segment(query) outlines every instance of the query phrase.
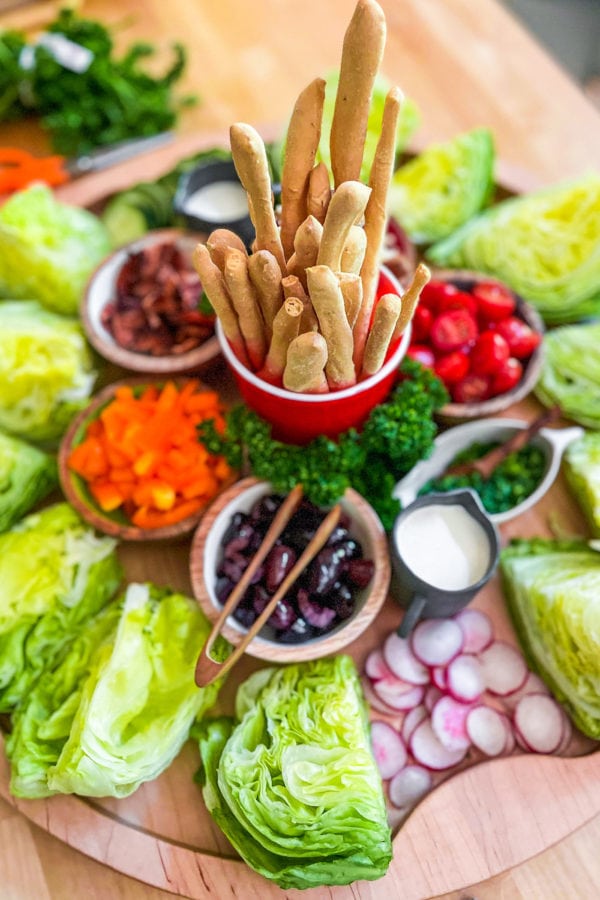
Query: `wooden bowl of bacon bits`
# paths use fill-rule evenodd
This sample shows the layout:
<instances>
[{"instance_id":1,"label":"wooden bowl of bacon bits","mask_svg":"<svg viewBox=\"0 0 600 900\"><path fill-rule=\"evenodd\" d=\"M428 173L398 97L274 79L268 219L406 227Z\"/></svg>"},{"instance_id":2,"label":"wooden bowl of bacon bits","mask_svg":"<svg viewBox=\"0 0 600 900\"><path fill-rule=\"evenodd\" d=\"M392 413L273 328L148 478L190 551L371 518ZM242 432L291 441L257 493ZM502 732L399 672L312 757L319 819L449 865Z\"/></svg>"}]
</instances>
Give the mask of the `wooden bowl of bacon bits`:
<instances>
[{"instance_id":1,"label":"wooden bowl of bacon bits","mask_svg":"<svg viewBox=\"0 0 600 900\"><path fill-rule=\"evenodd\" d=\"M89 341L101 356L127 370L168 376L197 369L217 356L220 348L214 333L214 314L204 295L202 284L191 262L192 252L198 241L198 236L175 229L164 229L150 232L139 239L118 249L101 263L88 282L81 310L83 326Z\"/></svg>"}]
</instances>

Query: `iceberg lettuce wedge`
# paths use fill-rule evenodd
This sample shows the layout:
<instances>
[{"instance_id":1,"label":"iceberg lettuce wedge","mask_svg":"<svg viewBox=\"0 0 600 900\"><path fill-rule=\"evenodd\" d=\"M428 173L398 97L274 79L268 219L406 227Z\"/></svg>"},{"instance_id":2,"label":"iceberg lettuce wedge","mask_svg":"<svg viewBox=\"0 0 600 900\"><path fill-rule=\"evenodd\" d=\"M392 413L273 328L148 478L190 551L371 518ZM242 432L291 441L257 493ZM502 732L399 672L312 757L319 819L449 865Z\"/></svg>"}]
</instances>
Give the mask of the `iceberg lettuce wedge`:
<instances>
[{"instance_id":1,"label":"iceberg lettuce wedge","mask_svg":"<svg viewBox=\"0 0 600 900\"><path fill-rule=\"evenodd\" d=\"M600 432L587 432L584 436L569 445L563 459L567 480L587 519L595 537L600 537Z\"/></svg>"},{"instance_id":2,"label":"iceberg lettuce wedge","mask_svg":"<svg viewBox=\"0 0 600 900\"><path fill-rule=\"evenodd\" d=\"M23 441L0 432L0 532L6 531L33 507L37 502L45 497L56 487L58 482L56 461L52 456L30 445Z\"/></svg>"},{"instance_id":3,"label":"iceberg lettuce wedge","mask_svg":"<svg viewBox=\"0 0 600 900\"><path fill-rule=\"evenodd\" d=\"M534 390L539 400L549 407L558 405L565 416L589 428L600 429L600 323L590 323L557 328L547 333L544 340L544 357L542 371Z\"/></svg>"}]
</instances>

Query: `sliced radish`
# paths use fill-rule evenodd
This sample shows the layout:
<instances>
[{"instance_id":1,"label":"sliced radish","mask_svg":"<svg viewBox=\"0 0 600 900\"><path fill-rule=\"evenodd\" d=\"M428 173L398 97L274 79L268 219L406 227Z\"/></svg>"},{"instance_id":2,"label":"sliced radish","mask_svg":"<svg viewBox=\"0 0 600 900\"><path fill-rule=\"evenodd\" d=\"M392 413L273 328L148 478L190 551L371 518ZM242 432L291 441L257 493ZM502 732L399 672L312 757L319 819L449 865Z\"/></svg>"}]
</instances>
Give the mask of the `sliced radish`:
<instances>
[{"instance_id":1,"label":"sliced radish","mask_svg":"<svg viewBox=\"0 0 600 900\"><path fill-rule=\"evenodd\" d=\"M375 720L371 725L371 743L374 757L382 779L386 780L391 778L403 768L407 760L407 753L405 745L397 732L387 723Z\"/></svg>"},{"instance_id":2,"label":"sliced radish","mask_svg":"<svg viewBox=\"0 0 600 900\"><path fill-rule=\"evenodd\" d=\"M565 753L569 747L573 736L573 728L570 720L567 715L563 712L563 736L560 744L554 752L557 755L561 755Z\"/></svg>"},{"instance_id":3,"label":"sliced radish","mask_svg":"<svg viewBox=\"0 0 600 900\"><path fill-rule=\"evenodd\" d=\"M450 661L461 652L463 645L463 632L457 623L450 619L436 619L420 622L415 629L411 638L411 644L413 652L420 661L430 667L447 665Z\"/></svg>"},{"instance_id":4,"label":"sliced radish","mask_svg":"<svg viewBox=\"0 0 600 900\"><path fill-rule=\"evenodd\" d=\"M447 684L447 691L458 701L469 703L480 698L485 689L485 685L482 667L478 659L474 655L461 654L450 662L446 670Z\"/></svg>"},{"instance_id":5,"label":"sliced radish","mask_svg":"<svg viewBox=\"0 0 600 900\"><path fill-rule=\"evenodd\" d=\"M393 709L399 711L411 709L420 704L423 699L425 690L422 686L415 686L402 681L394 676L390 676L379 680L373 683L373 690L383 702Z\"/></svg>"},{"instance_id":6,"label":"sliced radish","mask_svg":"<svg viewBox=\"0 0 600 900\"><path fill-rule=\"evenodd\" d=\"M463 653L479 653L491 644L493 639L493 626L489 617L484 613L479 610L467 608L461 611L454 616L454 620L458 623L463 633L464 640Z\"/></svg>"},{"instance_id":7,"label":"sliced radish","mask_svg":"<svg viewBox=\"0 0 600 900\"><path fill-rule=\"evenodd\" d=\"M480 654L478 658L481 665L486 688L492 693L501 696L506 696L520 689L527 679L528 671L525 661L519 652L513 647L503 641L495 641Z\"/></svg>"},{"instance_id":8,"label":"sliced radish","mask_svg":"<svg viewBox=\"0 0 600 900\"><path fill-rule=\"evenodd\" d=\"M411 808L426 794L430 791L433 785L432 776L428 770L418 765L408 765L395 775L391 780L388 788L389 798L392 804L398 808Z\"/></svg>"},{"instance_id":9,"label":"sliced radish","mask_svg":"<svg viewBox=\"0 0 600 900\"><path fill-rule=\"evenodd\" d=\"M447 687L447 681L446 668L441 666L436 666L431 669L431 680L434 686L438 688L441 691L446 691Z\"/></svg>"},{"instance_id":10,"label":"sliced radish","mask_svg":"<svg viewBox=\"0 0 600 900\"><path fill-rule=\"evenodd\" d=\"M419 705L408 711L405 716L401 728L401 736L407 746L415 729L423 720L427 718L428 714L426 709L423 705Z\"/></svg>"},{"instance_id":11,"label":"sliced radish","mask_svg":"<svg viewBox=\"0 0 600 900\"><path fill-rule=\"evenodd\" d=\"M429 682L429 670L415 656L407 639L403 639L393 632L386 639L383 650L383 657L390 670L399 678L413 684L421 685Z\"/></svg>"},{"instance_id":12,"label":"sliced radish","mask_svg":"<svg viewBox=\"0 0 600 900\"><path fill-rule=\"evenodd\" d=\"M367 657L365 664L365 674L370 678L375 681L393 674L385 663L382 651L377 649L371 652Z\"/></svg>"},{"instance_id":13,"label":"sliced radish","mask_svg":"<svg viewBox=\"0 0 600 900\"><path fill-rule=\"evenodd\" d=\"M494 757L504 752L509 743L508 735L512 733L509 722L503 714L492 708L481 705L471 709L468 713L465 723L466 731L473 745L487 756Z\"/></svg>"},{"instance_id":14,"label":"sliced radish","mask_svg":"<svg viewBox=\"0 0 600 900\"><path fill-rule=\"evenodd\" d=\"M387 715L396 717L399 715L398 710L394 709L384 702L374 691L371 684L368 680L364 679L362 681L362 687L365 698L370 707L379 711Z\"/></svg>"},{"instance_id":15,"label":"sliced radish","mask_svg":"<svg viewBox=\"0 0 600 900\"><path fill-rule=\"evenodd\" d=\"M513 753L515 749L516 745L516 739L514 730L510 722L508 722L508 726L506 730L506 734L507 738L505 746L502 752L503 755L507 756Z\"/></svg>"},{"instance_id":16,"label":"sliced radish","mask_svg":"<svg viewBox=\"0 0 600 900\"><path fill-rule=\"evenodd\" d=\"M431 770L443 770L448 769L461 762L466 754L466 749L450 751L441 743L435 733L429 720L424 720L413 732L410 743L410 751L417 762Z\"/></svg>"},{"instance_id":17,"label":"sliced radish","mask_svg":"<svg viewBox=\"0 0 600 900\"><path fill-rule=\"evenodd\" d=\"M431 725L440 742L450 751L467 750L471 743L465 728L465 721L470 709L468 706L455 700L449 696L444 696L436 702L431 712Z\"/></svg>"},{"instance_id":18,"label":"sliced radish","mask_svg":"<svg viewBox=\"0 0 600 900\"><path fill-rule=\"evenodd\" d=\"M424 704L427 711L430 715L432 710L435 705L441 698L444 694L438 688L434 686L430 686L426 691L424 697Z\"/></svg>"},{"instance_id":19,"label":"sliced radish","mask_svg":"<svg viewBox=\"0 0 600 900\"><path fill-rule=\"evenodd\" d=\"M514 719L516 732L533 752L548 754L555 752L560 745L563 739L565 728L562 710L553 699L544 694L531 694L521 698L515 710Z\"/></svg>"},{"instance_id":20,"label":"sliced radish","mask_svg":"<svg viewBox=\"0 0 600 900\"><path fill-rule=\"evenodd\" d=\"M530 671L528 674L524 683L518 690L506 696L505 701L508 707L514 709L521 698L530 694L539 693L550 695L550 691L546 685L538 675Z\"/></svg>"}]
</instances>

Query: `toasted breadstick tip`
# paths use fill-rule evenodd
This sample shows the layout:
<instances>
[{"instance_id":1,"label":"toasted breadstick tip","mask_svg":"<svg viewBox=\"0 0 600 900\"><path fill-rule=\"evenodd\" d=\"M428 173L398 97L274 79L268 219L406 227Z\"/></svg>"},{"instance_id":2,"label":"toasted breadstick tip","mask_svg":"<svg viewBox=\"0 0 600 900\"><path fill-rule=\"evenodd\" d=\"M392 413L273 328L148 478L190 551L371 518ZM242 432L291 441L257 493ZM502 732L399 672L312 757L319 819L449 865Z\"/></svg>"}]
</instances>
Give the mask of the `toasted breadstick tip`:
<instances>
[{"instance_id":1,"label":"toasted breadstick tip","mask_svg":"<svg viewBox=\"0 0 600 900\"><path fill-rule=\"evenodd\" d=\"M375 374L383 365L400 314L401 304L400 298L395 293L382 295L375 308L373 323L366 344L362 371L361 376L365 377Z\"/></svg>"},{"instance_id":2,"label":"toasted breadstick tip","mask_svg":"<svg viewBox=\"0 0 600 900\"><path fill-rule=\"evenodd\" d=\"M278 263L273 254L266 250L260 250L248 257L248 269L251 280L256 292L259 304L263 317L267 334L269 340L272 333L272 322L283 302L283 292L281 284L282 274Z\"/></svg>"},{"instance_id":3,"label":"toasted breadstick tip","mask_svg":"<svg viewBox=\"0 0 600 900\"><path fill-rule=\"evenodd\" d=\"M285 368L288 348L292 340L298 336L301 318L303 311L303 302L297 298L291 297L285 300L273 322L273 333L264 366L258 374L263 379L272 383L280 383Z\"/></svg>"},{"instance_id":4,"label":"toasted breadstick tip","mask_svg":"<svg viewBox=\"0 0 600 900\"><path fill-rule=\"evenodd\" d=\"M206 242L212 261L217 265L222 272L224 268L224 253L227 248L234 248L246 254L246 249L244 243L238 235L227 229L221 228L213 231L209 236Z\"/></svg>"},{"instance_id":5,"label":"toasted breadstick tip","mask_svg":"<svg viewBox=\"0 0 600 900\"><path fill-rule=\"evenodd\" d=\"M309 294L318 318L320 330L327 343L328 351L328 361L326 367L326 375L330 389L340 389L350 386L357 381L352 358L353 347L352 332L347 320L342 293L336 275L326 266L320 265L307 269Z\"/></svg>"},{"instance_id":6,"label":"toasted breadstick tip","mask_svg":"<svg viewBox=\"0 0 600 900\"><path fill-rule=\"evenodd\" d=\"M355 273L359 273L363 262L367 245L367 236L365 231L361 226L353 225L350 230L342 251L340 267L342 272Z\"/></svg>"},{"instance_id":7,"label":"toasted breadstick tip","mask_svg":"<svg viewBox=\"0 0 600 900\"><path fill-rule=\"evenodd\" d=\"M371 193L371 189L359 181L347 181L340 185L331 198L324 225L319 250L317 266L327 266L334 271L340 271L342 253L352 226L362 217Z\"/></svg>"},{"instance_id":8,"label":"toasted breadstick tip","mask_svg":"<svg viewBox=\"0 0 600 900\"><path fill-rule=\"evenodd\" d=\"M401 304L401 310L395 330L395 336L402 334L412 319L414 312L419 301L422 290L431 278L431 272L425 264L420 263L415 271L412 281L402 297Z\"/></svg>"},{"instance_id":9,"label":"toasted breadstick tip","mask_svg":"<svg viewBox=\"0 0 600 900\"><path fill-rule=\"evenodd\" d=\"M327 344L324 338L320 333L308 332L300 335L291 342L288 349L286 365L283 375L283 384L286 389L296 392L313 393L323 393L328 391L328 385L324 370L328 357Z\"/></svg>"},{"instance_id":10,"label":"toasted breadstick tip","mask_svg":"<svg viewBox=\"0 0 600 900\"><path fill-rule=\"evenodd\" d=\"M353 328L360 310L362 298L362 283L359 275L347 272L340 272L336 274L342 293L346 315L350 328Z\"/></svg>"},{"instance_id":11,"label":"toasted breadstick tip","mask_svg":"<svg viewBox=\"0 0 600 900\"><path fill-rule=\"evenodd\" d=\"M320 162L313 169L310 175L309 180L307 203L307 213L315 217L321 224L324 222L331 196L331 189L328 170L324 162Z\"/></svg>"},{"instance_id":12,"label":"toasted breadstick tip","mask_svg":"<svg viewBox=\"0 0 600 900\"><path fill-rule=\"evenodd\" d=\"M204 290L219 320L225 336L231 345L234 353L246 367L250 366L237 315L226 287L223 276L219 268L211 259L208 248L203 244L198 244L193 253L193 264L200 278Z\"/></svg>"},{"instance_id":13,"label":"toasted breadstick tip","mask_svg":"<svg viewBox=\"0 0 600 900\"><path fill-rule=\"evenodd\" d=\"M262 366L266 353L266 338L264 325L256 293L250 279L248 267L248 256L235 248L226 248L225 255L224 279L234 308L238 316L239 326L243 336L250 362L255 370Z\"/></svg>"}]
</instances>

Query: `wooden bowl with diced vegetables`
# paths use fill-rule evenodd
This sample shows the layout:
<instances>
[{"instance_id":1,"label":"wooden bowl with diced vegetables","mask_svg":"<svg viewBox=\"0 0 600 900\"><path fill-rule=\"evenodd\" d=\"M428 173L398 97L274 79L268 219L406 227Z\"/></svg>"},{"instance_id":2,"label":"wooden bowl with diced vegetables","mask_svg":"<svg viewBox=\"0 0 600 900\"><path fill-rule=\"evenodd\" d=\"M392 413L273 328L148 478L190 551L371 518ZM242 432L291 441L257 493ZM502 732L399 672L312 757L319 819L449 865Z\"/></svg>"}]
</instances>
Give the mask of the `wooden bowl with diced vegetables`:
<instances>
[{"instance_id":1,"label":"wooden bowl with diced vegetables","mask_svg":"<svg viewBox=\"0 0 600 900\"><path fill-rule=\"evenodd\" d=\"M501 282L481 273L464 270L433 270L431 281L425 287L414 315L411 343L407 355L434 369L447 388L451 401L439 410L437 415L440 421L449 424L498 414L531 392L541 372L544 324L536 310Z\"/></svg>"},{"instance_id":2,"label":"wooden bowl with diced vegetables","mask_svg":"<svg viewBox=\"0 0 600 900\"><path fill-rule=\"evenodd\" d=\"M209 454L197 437L197 424L207 419L221 420L223 407L217 394L195 379L161 382L133 379L112 384L100 391L74 420L63 438L58 455L59 479L66 498L87 522L102 532L127 541L154 541L183 537L195 528L209 502L236 477L223 459Z\"/></svg>"},{"instance_id":3,"label":"wooden bowl with diced vegetables","mask_svg":"<svg viewBox=\"0 0 600 900\"><path fill-rule=\"evenodd\" d=\"M214 333L214 314L203 298L203 287L191 263L192 253L199 236L171 228L148 232L142 237L119 248L101 263L88 281L81 308L81 319L88 340L101 356L123 368L135 372L167 376L193 371L212 361L219 353L219 345Z\"/></svg>"}]
</instances>

